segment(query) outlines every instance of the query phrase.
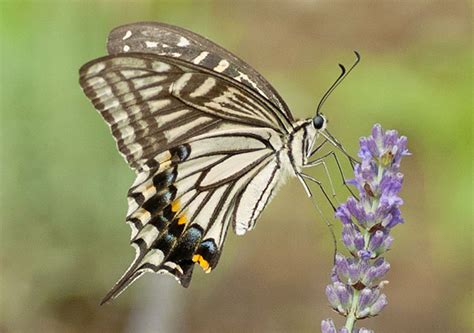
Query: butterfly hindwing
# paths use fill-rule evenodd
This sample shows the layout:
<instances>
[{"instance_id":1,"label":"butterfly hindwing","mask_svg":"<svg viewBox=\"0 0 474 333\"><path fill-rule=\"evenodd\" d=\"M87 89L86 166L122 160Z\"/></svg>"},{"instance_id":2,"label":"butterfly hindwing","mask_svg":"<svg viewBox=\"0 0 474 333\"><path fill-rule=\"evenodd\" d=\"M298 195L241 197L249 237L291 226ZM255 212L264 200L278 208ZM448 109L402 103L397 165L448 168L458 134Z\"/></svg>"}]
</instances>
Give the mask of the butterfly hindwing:
<instances>
[{"instance_id":1,"label":"butterfly hindwing","mask_svg":"<svg viewBox=\"0 0 474 333\"><path fill-rule=\"evenodd\" d=\"M245 133L237 131L225 132L230 142L237 142L232 149L223 150L222 145L205 145L206 141L213 138L204 135L189 143L168 151L155 169L141 172L130 189L128 197L129 205L127 220L132 229L132 244L136 250L136 257L134 262L104 300L114 298L137 278L147 271L171 274L186 288L189 284L194 266L197 263L204 271L209 272L217 265L228 228L231 221L235 230L235 218L242 214L246 216L246 226L239 225L239 235L252 228L258 215L257 206L261 211L269 196L262 196L248 203L245 198L250 191L250 198L256 193L253 183L269 180L262 174L276 168L276 152L263 143L264 135L272 133L265 129L260 129ZM224 135L217 132L216 136Z\"/></svg>"}]
</instances>

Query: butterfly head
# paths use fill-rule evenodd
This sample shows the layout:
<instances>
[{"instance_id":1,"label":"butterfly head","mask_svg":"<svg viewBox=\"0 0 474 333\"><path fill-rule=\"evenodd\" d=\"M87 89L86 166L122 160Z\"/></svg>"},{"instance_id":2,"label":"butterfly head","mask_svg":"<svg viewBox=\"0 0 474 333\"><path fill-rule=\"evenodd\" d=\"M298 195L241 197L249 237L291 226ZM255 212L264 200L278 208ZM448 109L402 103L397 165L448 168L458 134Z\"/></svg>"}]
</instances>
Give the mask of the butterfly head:
<instances>
[{"instance_id":1,"label":"butterfly head","mask_svg":"<svg viewBox=\"0 0 474 333\"><path fill-rule=\"evenodd\" d=\"M314 117L298 121L295 125L295 131L291 133L289 142L290 146L290 153L292 157L291 159L295 164L296 170L300 173L302 166L308 163L308 158L314 154L315 149L320 143L318 139L321 135L325 137L326 129L328 121L326 117L320 113Z\"/></svg>"},{"instance_id":2,"label":"butterfly head","mask_svg":"<svg viewBox=\"0 0 474 333\"><path fill-rule=\"evenodd\" d=\"M326 127L328 122L325 116L321 114L317 114L313 119L312 123L313 123L314 128L318 131L323 131Z\"/></svg>"}]
</instances>

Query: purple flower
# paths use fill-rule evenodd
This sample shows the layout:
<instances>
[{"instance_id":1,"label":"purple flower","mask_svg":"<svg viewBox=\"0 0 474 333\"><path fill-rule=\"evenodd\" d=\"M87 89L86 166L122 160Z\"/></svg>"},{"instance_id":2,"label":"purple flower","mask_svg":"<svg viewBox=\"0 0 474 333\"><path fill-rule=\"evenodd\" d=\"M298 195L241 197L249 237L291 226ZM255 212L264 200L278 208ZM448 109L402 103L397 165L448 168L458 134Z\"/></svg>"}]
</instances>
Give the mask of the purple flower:
<instances>
[{"instance_id":1,"label":"purple flower","mask_svg":"<svg viewBox=\"0 0 474 333\"><path fill-rule=\"evenodd\" d=\"M377 124L373 127L371 136L360 139L360 148L358 155L362 161L354 166L354 178L346 182L356 187L359 192L359 199L351 197L337 208L335 215L342 223L342 241L350 255L347 257L337 252L335 259L335 264L331 274L331 284L327 286L326 293L331 307L347 319L343 329L337 330L331 319L323 320L321 324L321 330L325 333L339 333L343 332L369 333L374 331L364 328L354 328L354 324L358 320L378 315L387 304L387 298L381 291L387 281L382 280L390 268L390 264L382 257L390 247L393 241L390 231L397 225L403 222L399 207L403 204L403 200L398 196L403 183L403 176L400 172L400 163L403 156L410 155L407 149L407 139L393 130L385 131Z\"/></svg>"},{"instance_id":2,"label":"purple flower","mask_svg":"<svg viewBox=\"0 0 474 333\"><path fill-rule=\"evenodd\" d=\"M324 333L350 333L346 328L342 328L342 329L338 331L335 326L333 321L330 319L326 319L328 320L323 320L321 324L321 331Z\"/></svg>"},{"instance_id":3,"label":"purple flower","mask_svg":"<svg viewBox=\"0 0 474 333\"><path fill-rule=\"evenodd\" d=\"M334 310L338 312L343 315L348 314L350 306L352 302L352 289L343 283L336 281L326 287L326 294L329 301Z\"/></svg>"},{"instance_id":4,"label":"purple flower","mask_svg":"<svg viewBox=\"0 0 474 333\"><path fill-rule=\"evenodd\" d=\"M391 244L393 240L393 237L386 231L378 230L371 234L368 246L368 250L372 253L372 258L375 258L386 252L390 247Z\"/></svg>"},{"instance_id":5,"label":"purple flower","mask_svg":"<svg viewBox=\"0 0 474 333\"><path fill-rule=\"evenodd\" d=\"M337 333L337 330L332 320L330 319L326 319L328 320L323 320L321 323L321 332L324 333Z\"/></svg>"},{"instance_id":6,"label":"purple flower","mask_svg":"<svg viewBox=\"0 0 474 333\"><path fill-rule=\"evenodd\" d=\"M364 248L365 244L364 238L362 234L357 226L351 223L343 224L342 236L342 240L345 246L349 251L351 253L356 253L360 251Z\"/></svg>"}]
</instances>

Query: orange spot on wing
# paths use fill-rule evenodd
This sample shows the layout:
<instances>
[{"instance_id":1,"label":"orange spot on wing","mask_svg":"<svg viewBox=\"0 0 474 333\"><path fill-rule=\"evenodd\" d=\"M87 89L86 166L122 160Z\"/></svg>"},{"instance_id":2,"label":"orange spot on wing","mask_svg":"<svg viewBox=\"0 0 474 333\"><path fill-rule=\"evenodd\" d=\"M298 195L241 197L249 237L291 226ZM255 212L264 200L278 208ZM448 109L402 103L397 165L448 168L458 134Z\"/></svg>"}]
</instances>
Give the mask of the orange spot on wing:
<instances>
[{"instance_id":1,"label":"orange spot on wing","mask_svg":"<svg viewBox=\"0 0 474 333\"><path fill-rule=\"evenodd\" d=\"M176 212L175 213L180 209L180 204L179 200L176 200L171 203L171 208L172 212Z\"/></svg>"},{"instance_id":2,"label":"orange spot on wing","mask_svg":"<svg viewBox=\"0 0 474 333\"><path fill-rule=\"evenodd\" d=\"M186 216L185 215L181 215L178 220L178 223L179 225L186 224L187 220Z\"/></svg>"},{"instance_id":3,"label":"orange spot on wing","mask_svg":"<svg viewBox=\"0 0 474 333\"><path fill-rule=\"evenodd\" d=\"M209 264L201 255L197 254L195 254L192 259L193 262L199 263L199 264L203 270L207 273L209 273L211 270L211 268Z\"/></svg>"}]
</instances>

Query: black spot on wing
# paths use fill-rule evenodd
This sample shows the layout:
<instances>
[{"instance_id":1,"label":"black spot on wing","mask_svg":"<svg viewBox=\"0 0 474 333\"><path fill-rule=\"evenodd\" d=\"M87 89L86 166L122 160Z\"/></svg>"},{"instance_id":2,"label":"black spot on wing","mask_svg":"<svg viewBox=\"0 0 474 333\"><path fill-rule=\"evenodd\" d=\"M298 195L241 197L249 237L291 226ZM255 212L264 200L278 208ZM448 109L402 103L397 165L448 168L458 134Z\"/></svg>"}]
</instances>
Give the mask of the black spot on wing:
<instances>
[{"instance_id":1,"label":"black spot on wing","mask_svg":"<svg viewBox=\"0 0 474 333\"><path fill-rule=\"evenodd\" d=\"M146 203L143 203L142 207L151 213L158 210L161 210L172 202L176 195L177 190L174 186L170 186L170 187L156 194L145 202Z\"/></svg>"},{"instance_id":2,"label":"black spot on wing","mask_svg":"<svg viewBox=\"0 0 474 333\"><path fill-rule=\"evenodd\" d=\"M169 226L167 232L170 234L174 235L176 238L181 237L182 234L185 228L186 224L179 224L177 219L175 218Z\"/></svg>"},{"instance_id":3,"label":"black spot on wing","mask_svg":"<svg viewBox=\"0 0 474 333\"><path fill-rule=\"evenodd\" d=\"M174 217L175 213L171 211L171 206L167 206L163 211L159 212L155 212L148 223L154 226L161 232L165 230L167 228Z\"/></svg>"},{"instance_id":4,"label":"black spot on wing","mask_svg":"<svg viewBox=\"0 0 474 333\"><path fill-rule=\"evenodd\" d=\"M214 268L216 266L220 256L220 252L218 247L213 239L207 239L200 243L200 244L196 252L196 254L200 255L209 263L210 267Z\"/></svg>"},{"instance_id":5,"label":"black spot on wing","mask_svg":"<svg viewBox=\"0 0 474 333\"><path fill-rule=\"evenodd\" d=\"M191 260L192 256L194 253L203 235L203 231L201 227L197 225L191 227L180 237L176 246L169 255L168 260L178 263L178 264L185 260Z\"/></svg>"},{"instance_id":6,"label":"black spot on wing","mask_svg":"<svg viewBox=\"0 0 474 333\"><path fill-rule=\"evenodd\" d=\"M169 186L175 182L177 175L177 173L176 168L171 168L155 175L152 180L154 186L158 189L164 188Z\"/></svg>"},{"instance_id":7,"label":"black spot on wing","mask_svg":"<svg viewBox=\"0 0 474 333\"><path fill-rule=\"evenodd\" d=\"M191 148L189 144L185 144L175 147L177 148L170 149L170 151L173 157L177 157L179 161L183 161L187 159L191 151Z\"/></svg>"},{"instance_id":8,"label":"black spot on wing","mask_svg":"<svg viewBox=\"0 0 474 333\"><path fill-rule=\"evenodd\" d=\"M165 255L166 258L166 255L171 252L170 251L174 245L176 241L177 237L176 236L165 231L153 244L151 247L153 249L158 249L162 251Z\"/></svg>"}]
</instances>

